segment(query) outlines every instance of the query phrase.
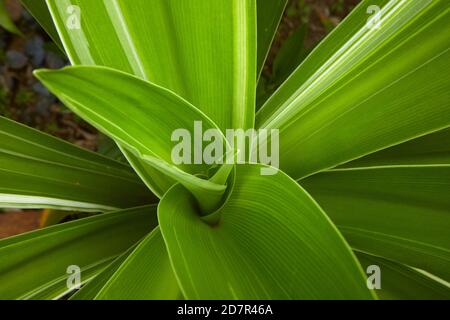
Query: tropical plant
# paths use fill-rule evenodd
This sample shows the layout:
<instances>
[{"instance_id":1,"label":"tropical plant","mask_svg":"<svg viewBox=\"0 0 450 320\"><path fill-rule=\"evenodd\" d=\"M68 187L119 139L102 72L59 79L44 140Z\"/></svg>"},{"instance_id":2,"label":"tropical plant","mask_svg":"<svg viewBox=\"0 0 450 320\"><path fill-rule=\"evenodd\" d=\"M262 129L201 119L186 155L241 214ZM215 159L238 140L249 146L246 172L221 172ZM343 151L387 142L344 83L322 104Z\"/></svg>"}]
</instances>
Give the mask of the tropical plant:
<instances>
[{"instance_id":1,"label":"tropical plant","mask_svg":"<svg viewBox=\"0 0 450 320\"><path fill-rule=\"evenodd\" d=\"M255 114L255 91L261 69L285 5L285 0L150 0L43 0L23 1L58 43L62 44L73 66L60 70L39 70L34 74L75 113L115 140L130 165L82 149L1 117L0 122L0 201L2 207L45 208L103 213L50 227L0 241L0 297L6 299L52 299L66 296L75 299L301 299L450 298L450 215L450 93L450 3L445 0L366 0L359 4L351 14L321 42ZM263 164L173 164L171 134L180 127L194 132L194 121L202 121L204 128L235 129L280 129L280 171L274 175L260 175ZM375 265L381 269L381 290L368 289L366 267ZM81 267L82 290L66 287L68 266ZM379 13L371 20L366 8L378 5Z\"/></svg>"}]
</instances>

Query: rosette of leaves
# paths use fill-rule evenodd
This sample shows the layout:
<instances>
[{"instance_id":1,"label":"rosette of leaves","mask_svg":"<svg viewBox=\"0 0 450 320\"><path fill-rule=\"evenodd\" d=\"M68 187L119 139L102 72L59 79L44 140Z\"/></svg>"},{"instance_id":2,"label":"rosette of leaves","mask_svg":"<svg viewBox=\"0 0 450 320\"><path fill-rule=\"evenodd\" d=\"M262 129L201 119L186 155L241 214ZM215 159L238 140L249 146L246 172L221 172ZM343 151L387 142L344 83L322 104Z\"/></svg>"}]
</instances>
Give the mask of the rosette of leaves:
<instances>
[{"instance_id":1,"label":"rosette of leaves","mask_svg":"<svg viewBox=\"0 0 450 320\"><path fill-rule=\"evenodd\" d=\"M246 0L110 0L22 1L63 47L73 66L60 70L38 70L35 75L72 110L115 141L128 161L128 165L81 149L1 117L0 124L0 202L2 207L47 208L99 213L95 215L0 241L0 297L6 299L53 299L65 296L74 299L315 299L449 298L450 260L450 153L450 67L450 2L443 0L363 0L351 14L319 44L256 113L254 89L286 1ZM275 175L261 176L262 163L214 166L205 164L177 165L171 162L172 132L180 127L192 131L194 122L201 120L205 129L280 129L280 171ZM381 268L381 290L368 289L366 267L375 265ZM81 269L81 290L67 286L67 267L75 265ZM380 9L375 18L367 13L367 7L375 5Z\"/></svg>"}]
</instances>

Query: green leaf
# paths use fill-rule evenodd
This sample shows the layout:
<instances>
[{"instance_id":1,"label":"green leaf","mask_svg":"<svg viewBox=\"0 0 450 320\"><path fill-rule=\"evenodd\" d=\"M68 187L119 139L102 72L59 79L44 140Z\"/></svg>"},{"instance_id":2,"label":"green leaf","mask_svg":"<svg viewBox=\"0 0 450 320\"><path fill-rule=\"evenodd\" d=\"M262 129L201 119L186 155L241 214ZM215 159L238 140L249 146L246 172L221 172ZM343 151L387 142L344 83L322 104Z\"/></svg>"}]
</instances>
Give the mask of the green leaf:
<instances>
[{"instance_id":1,"label":"green leaf","mask_svg":"<svg viewBox=\"0 0 450 320\"><path fill-rule=\"evenodd\" d=\"M26 300L55 300L62 299L69 294L71 294L74 290L68 288L67 283L68 278L68 274L63 275L50 282L38 288L37 288L23 296L19 299ZM85 282L89 282L93 278L97 277L98 274L102 273L105 268L115 259L112 258L108 258L79 269L82 275L81 284L82 286Z\"/></svg>"},{"instance_id":2,"label":"green leaf","mask_svg":"<svg viewBox=\"0 0 450 320\"><path fill-rule=\"evenodd\" d=\"M98 275L69 299L73 300L116 299L132 299L136 300L151 299L181 299L182 295L172 269L166 249L159 227L157 227L142 241L138 245L131 248L123 254L107 267L102 273Z\"/></svg>"},{"instance_id":3,"label":"green leaf","mask_svg":"<svg viewBox=\"0 0 450 320\"><path fill-rule=\"evenodd\" d=\"M236 167L235 184L226 202L215 215L219 215L219 221L214 224L207 224L198 214L195 202L191 195L180 185L175 186L163 197L158 208L158 215L161 229L175 273L184 296L188 299L342 299L348 298L361 299L374 298L367 288L362 271L347 244L323 212L304 190L286 175L281 172L273 176L260 176L261 165L241 165Z\"/></svg>"},{"instance_id":4,"label":"green leaf","mask_svg":"<svg viewBox=\"0 0 450 320\"><path fill-rule=\"evenodd\" d=\"M46 0L19 0L22 4L36 19L43 28L58 47L60 49L64 52L62 43L54 24L46 3Z\"/></svg>"},{"instance_id":5,"label":"green leaf","mask_svg":"<svg viewBox=\"0 0 450 320\"><path fill-rule=\"evenodd\" d=\"M95 296L96 300L115 300L119 299L138 300L158 300L175 299L182 297L180 291L178 284L173 272L164 241L161 235L160 229L158 227L143 240L133 252L129 254Z\"/></svg>"},{"instance_id":6,"label":"green leaf","mask_svg":"<svg viewBox=\"0 0 450 320\"><path fill-rule=\"evenodd\" d=\"M281 168L294 178L298 179L335 166L450 125L450 98L448 90L450 83L450 43L445 32L450 26L450 8L447 1L399 1L370 0L362 2L348 18L326 38L266 103L257 115L257 127L280 129L280 139ZM366 11L368 5L379 5L382 9L379 29L367 27L368 15Z\"/></svg>"},{"instance_id":7,"label":"green leaf","mask_svg":"<svg viewBox=\"0 0 450 320\"><path fill-rule=\"evenodd\" d=\"M256 0L228 0L206 1L196 0L169 2L165 0L156 0L112 1L110 6L100 1L82 0L47 0L49 7L69 58L74 65L98 65L107 66L133 74L169 89L192 103L214 120L222 130L226 128L251 128L254 123L254 101L256 80ZM161 197L174 182L168 178L131 153L122 148L127 158L152 191ZM69 8L74 13L68 14Z\"/></svg>"},{"instance_id":8,"label":"green leaf","mask_svg":"<svg viewBox=\"0 0 450 320\"><path fill-rule=\"evenodd\" d=\"M104 1L81 0L48 0L47 2L71 62L76 65L103 65L134 74L142 78L169 89L187 100L204 112L223 130L230 128L251 128L254 122L254 99L256 80L256 0L220 0L210 1L196 0L178 1L156 0L110 1L107 5ZM66 13L70 6L77 6L75 15Z\"/></svg>"},{"instance_id":9,"label":"green leaf","mask_svg":"<svg viewBox=\"0 0 450 320\"><path fill-rule=\"evenodd\" d=\"M0 207L39 208L54 208L71 210L94 211L102 211L153 203L156 199L128 166L85 150L53 137L2 117L0 119Z\"/></svg>"},{"instance_id":10,"label":"green leaf","mask_svg":"<svg viewBox=\"0 0 450 320\"><path fill-rule=\"evenodd\" d=\"M403 265L378 257L373 256L358 252L355 252L358 258L365 271L370 266L378 266L380 269L380 279L381 289L377 289L376 291L380 299L387 300L448 300L450 296L450 288L449 284L444 283L420 271L407 266Z\"/></svg>"},{"instance_id":11,"label":"green leaf","mask_svg":"<svg viewBox=\"0 0 450 320\"><path fill-rule=\"evenodd\" d=\"M64 276L68 277L67 268L73 265L79 266L82 270L102 261L120 255L149 232L157 226L156 206L148 206L105 214L43 229L7 239L0 240L0 295L3 299L18 299L31 298L42 290L46 290L48 286L58 282L61 290L68 290L66 282L61 280ZM81 276L82 281L84 276L82 271Z\"/></svg>"},{"instance_id":12,"label":"green leaf","mask_svg":"<svg viewBox=\"0 0 450 320\"><path fill-rule=\"evenodd\" d=\"M263 67L272 43L274 38L288 0L257 0L257 64L258 76L261 72Z\"/></svg>"},{"instance_id":13,"label":"green leaf","mask_svg":"<svg viewBox=\"0 0 450 320\"><path fill-rule=\"evenodd\" d=\"M136 244L111 262L101 273L97 274L94 278L89 280L82 288L73 294L70 298L70 300L94 300L97 294L108 281L130 254L136 248L137 244Z\"/></svg>"},{"instance_id":14,"label":"green leaf","mask_svg":"<svg viewBox=\"0 0 450 320\"><path fill-rule=\"evenodd\" d=\"M338 167L341 168L372 167L377 166L392 166L415 165L450 165L450 128L438 131L417 138L409 141L380 151L350 162Z\"/></svg>"},{"instance_id":15,"label":"green leaf","mask_svg":"<svg viewBox=\"0 0 450 320\"><path fill-rule=\"evenodd\" d=\"M136 155L126 149L119 144L118 146L122 153L125 157L128 162L134 169L145 183L150 190L154 193L160 198L177 182L160 171L150 164L146 162Z\"/></svg>"},{"instance_id":16,"label":"green leaf","mask_svg":"<svg viewBox=\"0 0 450 320\"><path fill-rule=\"evenodd\" d=\"M127 161L124 156L120 149L115 142L115 141L104 135L100 134L99 136L98 143L98 148L97 152L100 154L112 159L125 163L127 163Z\"/></svg>"},{"instance_id":17,"label":"green leaf","mask_svg":"<svg viewBox=\"0 0 450 320\"><path fill-rule=\"evenodd\" d=\"M200 175L208 177L211 166L202 161L202 164L196 164L191 154L192 147L196 142L191 139L199 135L202 141L203 135L195 126L200 125L200 130L216 129L220 134L220 131L211 120L200 111L183 99L165 89L125 73L104 67L90 66L76 66L57 71L43 70L36 72L36 76L58 97L77 114L117 141L124 147L156 169L184 185L197 197L202 208L207 212L216 208L224 193L226 186L213 183L195 176ZM189 152L190 164L184 164L174 165L172 159L172 150L179 142L173 142L173 133L180 128L189 134L188 141L190 147L183 152ZM222 134L221 138L223 148L228 147ZM202 157L204 148L200 151Z\"/></svg>"},{"instance_id":18,"label":"green leaf","mask_svg":"<svg viewBox=\"0 0 450 320\"><path fill-rule=\"evenodd\" d=\"M11 19L5 5L5 0L0 0L0 26L12 33L14 33L18 35L22 35L21 31L19 30Z\"/></svg>"},{"instance_id":19,"label":"green leaf","mask_svg":"<svg viewBox=\"0 0 450 320\"><path fill-rule=\"evenodd\" d=\"M450 204L450 165L437 166L409 166L338 169L321 173L300 181L301 185L317 200L337 226L351 246L355 249L425 270L448 281L450 277L450 226L449 212Z\"/></svg>"},{"instance_id":20,"label":"green leaf","mask_svg":"<svg viewBox=\"0 0 450 320\"><path fill-rule=\"evenodd\" d=\"M270 77L260 77L257 88L256 107L258 111L261 107L273 93L281 85L306 57L310 50L303 46L307 33L307 25L303 24L288 37L282 44L273 61L272 72Z\"/></svg>"}]
</instances>

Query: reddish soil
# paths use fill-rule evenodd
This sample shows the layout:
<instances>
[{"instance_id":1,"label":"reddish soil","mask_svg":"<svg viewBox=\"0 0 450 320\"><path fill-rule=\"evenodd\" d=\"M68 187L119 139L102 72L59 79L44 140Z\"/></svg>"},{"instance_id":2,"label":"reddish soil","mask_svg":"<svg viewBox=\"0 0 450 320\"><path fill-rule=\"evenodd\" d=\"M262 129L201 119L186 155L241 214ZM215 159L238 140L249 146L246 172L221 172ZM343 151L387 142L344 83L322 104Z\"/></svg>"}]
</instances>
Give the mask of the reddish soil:
<instances>
[{"instance_id":1,"label":"reddish soil","mask_svg":"<svg viewBox=\"0 0 450 320\"><path fill-rule=\"evenodd\" d=\"M39 227L39 221L41 213L40 211L34 211L29 210L21 212L10 212L0 213L0 239L10 237L19 234L34 230Z\"/></svg>"}]
</instances>

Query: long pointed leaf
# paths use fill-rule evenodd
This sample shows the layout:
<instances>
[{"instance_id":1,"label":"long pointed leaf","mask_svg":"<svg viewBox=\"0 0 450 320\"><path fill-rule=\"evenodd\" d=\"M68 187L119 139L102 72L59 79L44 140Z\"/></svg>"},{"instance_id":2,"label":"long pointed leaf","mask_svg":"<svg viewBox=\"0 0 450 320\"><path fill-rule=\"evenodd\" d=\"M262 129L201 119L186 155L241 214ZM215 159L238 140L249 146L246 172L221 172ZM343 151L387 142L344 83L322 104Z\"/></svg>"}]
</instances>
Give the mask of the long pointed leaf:
<instances>
[{"instance_id":1,"label":"long pointed leaf","mask_svg":"<svg viewBox=\"0 0 450 320\"><path fill-rule=\"evenodd\" d=\"M56 29L55 24L54 24L45 0L19 0L25 7L36 19L39 23L61 50L63 50L63 46L60 38Z\"/></svg>"},{"instance_id":2,"label":"long pointed leaf","mask_svg":"<svg viewBox=\"0 0 450 320\"><path fill-rule=\"evenodd\" d=\"M131 253L127 257L96 295L94 299L101 300L113 300L118 299L141 300L147 300L176 299L182 296L179 287L173 272L161 232L159 226L141 242L135 250Z\"/></svg>"},{"instance_id":3,"label":"long pointed leaf","mask_svg":"<svg viewBox=\"0 0 450 320\"><path fill-rule=\"evenodd\" d=\"M194 164L195 155L191 155L190 163L173 164L172 151L176 144L172 139L174 132L179 129L186 130L190 134L188 143L197 143L191 139L196 137L196 123L200 124L202 130L215 129L220 132L213 122L197 109L181 98L165 89L149 83L131 75L108 68L91 66L76 66L57 71L43 70L36 72L36 76L56 95L69 107L79 115L116 140L125 148L130 150L136 156L144 160L154 168L181 183L194 193L198 197L200 205L207 211L213 209L221 199L226 187L207 181L195 176L200 175L208 177L208 172L211 166L204 163L200 164ZM222 135L223 148L227 147ZM129 121L122 121L125 117ZM200 133L200 139L204 134Z\"/></svg>"},{"instance_id":4,"label":"long pointed leaf","mask_svg":"<svg viewBox=\"0 0 450 320\"><path fill-rule=\"evenodd\" d=\"M440 166L367 167L369 168L339 169L321 173L300 181L300 184L310 192L338 227L353 248L428 271L446 280L450 280L450 221L449 217L450 199L450 165Z\"/></svg>"},{"instance_id":5,"label":"long pointed leaf","mask_svg":"<svg viewBox=\"0 0 450 320\"><path fill-rule=\"evenodd\" d=\"M14 33L18 35L21 35L21 31L19 30L11 19L9 15L9 13L6 7L5 2L6 1L2 0L0 2L0 26L10 32Z\"/></svg>"},{"instance_id":6,"label":"long pointed leaf","mask_svg":"<svg viewBox=\"0 0 450 320\"><path fill-rule=\"evenodd\" d=\"M107 282L110 278L117 270L133 250L137 246L135 245L127 251L118 257L114 259L111 263L92 279L91 279L80 289L71 296L69 300L94 300L97 294Z\"/></svg>"},{"instance_id":7,"label":"long pointed leaf","mask_svg":"<svg viewBox=\"0 0 450 320\"><path fill-rule=\"evenodd\" d=\"M103 65L131 73L169 89L191 102L213 119L222 130L229 128L248 128L253 126L254 122L256 75L256 0L229 0L207 1L193 0L178 2L168 2L164 0L149 1L145 0L123 1L112 0L108 5L100 1L82 0L47 1L56 25L72 64ZM124 149L124 153L150 188L159 196L163 195L173 181ZM72 27L67 25L69 20L73 22ZM68 14L68 8L72 8L72 14ZM201 42L201 46L192 44Z\"/></svg>"},{"instance_id":8,"label":"long pointed leaf","mask_svg":"<svg viewBox=\"0 0 450 320\"><path fill-rule=\"evenodd\" d=\"M376 292L380 299L387 300L448 300L450 297L450 287L410 267L403 265L381 258L357 252L358 259L365 270L370 266L374 266L379 267L380 273L380 283L381 287Z\"/></svg>"},{"instance_id":9,"label":"long pointed leaf","mask_svg":"<svg viewBox=\"0 0 450 320\"><path fill-rule=\"evenodd\" d=\"M252 127L254 122L254 99L256 79L256 0L224 0L208 1L196 0L178 1L156 0L152 1L144 0L122 1L113 0L108 2L85 0L49 0L48 4L69 56L73 64L96 64L110 67L131 73L169 89L186 99L208 115L222 129ZM78 6L80 29L68 28L67 21L70 16L67 12L68 6Z\"/></svg>"},{"instance_id":10,"label":"long pointed leaf","mask_svg":"<svg viewBox=\"0 0 450 320\"><path fill-rule=\"evenodd\" d=\"M49 207L63 209L90 211L103 211L152 203L156 201L156 197L151 193L128 166L85 150L53 137L2 117L0 117L0 207L43 208Z\"/></svg>"},{"instance_id":11,"label":"long pointed leaf","mask_svg":"<svg viewBox=\"0 0 450 320\"><path fill-rule=\"evenodd\" d=\"M257 0L257 40L258 44L257 57L257 64L258 76L261 72L263 67L268 53L275 35L283 13L287 3L287 0Z\"/></svg>"},{"instance_id":12,"label":"long pointed leaf","mask_svg":"<svg viewBox=\"0 0 450 320\"><path fill-rule=\"evenodd\" d=\"M219 217L218 223L208 224L198 214L194 200L181 185L174 186L162 199L158 209L158 215L161 229L173 267L183 293L187 299L305 299L348 298L371 299L372 295L366 286L362 272L346 243L318 206L302 188L287 176L281 172L273 176L260 176L260 165L244 165L236 167L235 185L223 207L214 215Z\"/></svg>"},{"instance_id":13,"label":"long pointed leaf","mask_svg":"<svg viewBox=\"0 0 450 320\"><path fill-rule=\"evenodd\" d=\"M101 215L55 226L14 237L5 239L0 241L0 298L5 299L15 299L26 298L30 293L37 294L36 289L40 288L45 289L48 284L52 284L64 276L68 277L66 272L68 267L73 265L78 266L82 269L105 259L117 256L125 251L146 234L156 227L157 223L155 206L147 206L138 208ZM61 286L65 287L67 282L61 282ZM85 276L81 272L81 279Z\"/></svg>"}]
</instances>

